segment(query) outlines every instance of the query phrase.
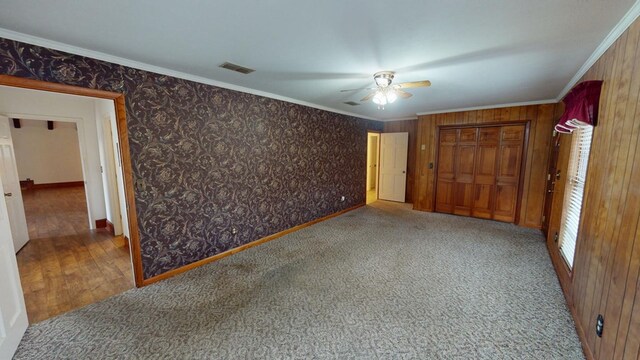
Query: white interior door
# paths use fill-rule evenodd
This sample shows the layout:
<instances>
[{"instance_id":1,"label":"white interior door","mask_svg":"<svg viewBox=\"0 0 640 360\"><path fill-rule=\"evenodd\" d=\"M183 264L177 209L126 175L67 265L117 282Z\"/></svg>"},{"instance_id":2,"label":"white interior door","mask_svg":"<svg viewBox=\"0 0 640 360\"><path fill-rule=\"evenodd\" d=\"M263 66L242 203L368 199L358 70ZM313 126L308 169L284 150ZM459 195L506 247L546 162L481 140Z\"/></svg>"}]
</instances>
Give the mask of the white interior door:
<instances>
[{"instance_id":1,"label":"white interior door","mask_svg":"<svg viewBox=\"0 0 640 360\"><path fill-rule=\"evenodd\" d=\"M408 133L381 133L380 162L379 198L385 200L405 202L406 176L408 149Z\"/></svg>"},{"instance_id":2,"label":"white interior door","mask_svg":"<svg viewBox=\"0 0 640 360\"><path fill-rule=\"evenodd\" d=\"M12 233L6 204L3 199L0 203L0 359L11 359L17 348L28 326L28 320L18 270L14 248L12 240ZM2 187L2 180L0 177L0 187Z\"/></svg>"},{"instance_id":3,"label":"white interior door","mask_svg":"<svg viewBox=\"0 0 640 360\"><path fill-rule=\"evenodd\" d=\"M9 218L14 247L16 252L22 248L29 240L28 230L20 186L10 128L10 123L8 118L4 116L0 116L0 175L3 185L3 191Z\"/></svg>"}]
</instances>

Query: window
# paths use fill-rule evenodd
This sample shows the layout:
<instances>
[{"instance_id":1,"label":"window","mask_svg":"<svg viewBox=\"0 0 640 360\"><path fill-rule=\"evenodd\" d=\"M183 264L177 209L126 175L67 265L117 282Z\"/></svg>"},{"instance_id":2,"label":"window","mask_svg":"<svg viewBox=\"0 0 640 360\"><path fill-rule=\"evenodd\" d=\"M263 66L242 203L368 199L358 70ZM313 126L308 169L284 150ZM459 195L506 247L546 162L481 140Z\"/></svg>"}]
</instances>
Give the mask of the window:
<instances>
[{"instance_id":1,"label":"window","mask_svg":"<svg viewBox=\"0 0 640 360\"><path fill-rule=\"evenodd\" d=\"M571 150L567 175L567 182L565 192L562 218L559 237L559 246L561 254L567 263L572 270L574 258L579 225L586 179L588 162L593 130L592 126L587 125L576 128L573 132Z\"/></svg>"}]
</instances>

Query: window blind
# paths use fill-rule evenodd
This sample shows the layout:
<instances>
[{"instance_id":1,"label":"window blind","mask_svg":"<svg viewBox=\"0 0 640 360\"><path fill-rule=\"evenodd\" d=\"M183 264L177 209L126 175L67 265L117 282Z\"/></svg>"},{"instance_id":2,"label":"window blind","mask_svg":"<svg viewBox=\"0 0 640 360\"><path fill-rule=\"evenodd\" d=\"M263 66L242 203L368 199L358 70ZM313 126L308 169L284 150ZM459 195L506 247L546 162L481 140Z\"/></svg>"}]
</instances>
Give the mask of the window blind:
<instances>
[{"instance_id":1,"label":"window blind","mask_svg":"<svg viewBox=\"0 0 640 360\"><path fill-rule=\"evenodd\" d=\"M559 237L559 245L561 254L571 270L573 265L584 192L587 172L587 167L592 139L593 127L588 125L578 127L573 132L571 150L567 175L567 183L565 193L562 219Z\"/></svg>"}]
</instances>

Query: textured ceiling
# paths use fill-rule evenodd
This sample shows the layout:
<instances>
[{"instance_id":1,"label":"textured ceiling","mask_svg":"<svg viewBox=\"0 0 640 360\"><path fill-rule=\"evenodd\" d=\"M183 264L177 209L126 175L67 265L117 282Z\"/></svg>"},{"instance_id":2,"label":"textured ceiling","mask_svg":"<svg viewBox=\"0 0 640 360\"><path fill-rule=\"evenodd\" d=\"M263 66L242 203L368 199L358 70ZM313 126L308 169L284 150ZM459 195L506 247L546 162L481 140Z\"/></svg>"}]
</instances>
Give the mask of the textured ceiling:
<instances>
[{"instance_id":1,"label":"textured ceiling","mask_svg":"<svg viewBox=\"0 0 640 360\"><path fill-rule=\"evenodd\" d=\"M606 36L632 6L634 0L460 0L448 1L424 0L382 1L228 0L179 2L164 0L112 0L108 1L36 0L0 0L0 28L11 31L230 84L321 107L378 119L394 119L412 117L417 113L464 108L555 99ZM344 105L344 101L359 101L367 92L340 93L339 89L362 88L373 85L372 73L381 70L397 71L396 82L430 79L433 87L410 90L415 96L387 106L385 110L379 110L370 102L355 106ZM257 70L252 74L244 75L217 68L225 60Z\"/></svg>"}]
</instances>

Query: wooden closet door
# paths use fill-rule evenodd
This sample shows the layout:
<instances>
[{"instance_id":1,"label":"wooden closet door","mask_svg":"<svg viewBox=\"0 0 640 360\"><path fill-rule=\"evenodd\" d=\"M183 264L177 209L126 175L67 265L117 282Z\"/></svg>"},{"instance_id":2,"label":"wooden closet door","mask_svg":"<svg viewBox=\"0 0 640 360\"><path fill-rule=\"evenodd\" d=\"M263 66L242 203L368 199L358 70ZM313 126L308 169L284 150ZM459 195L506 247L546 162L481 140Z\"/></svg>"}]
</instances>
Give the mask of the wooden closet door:
<instances>
[{"instance_id":1,"label":"wooden closet door","mask_svg":"<svg viewBox=\"0 0 640 360\"><path fill-rule=\"evenodd\" d=\"M436 200L436 212L452 213L454 208L453 195L455 179L455 165L456 153L457 129L440 130L439 137L437 167Z\"/></svg>"},{"instance_id":2,"label":"wooden closet door","mask_svg":"<svg viewBox=\"0 0 640 360\"><path fill-rule=\"evenodd\" d=\"M497 166L497 159L500 135L500 127L485 127L479 129L474 185L473 206L471 215L475 217L489 219L493 218L493 211Z\"/></svg>"},{"instance_id":3,"label":"wooden closet door","mask_svg":"<svg viewBox=\"0 0 640 360\"><path fill-rule=\"evenodd\" d=\"M477 136L478 128L464 128L459 130L455 162L455 184L453 188L454 208L454 214L461 215L470 216L473 205L474 176L476 156Z\"/></svg>"},{"instance_id":4,"label":"wooden closet door","mask_svg":"<svg viewBox=\"0 0 640 360\"><path fill-rule=\"evenodd\" d=\"M502 126L500 134L500 145L497 160L498 161L497 168L495 201L493 218L500 221L511 222L515 222L515 217L522 156L523 144L525 129L525 125L515 125L513 126Z\"/></svg>"}]
</instances>

